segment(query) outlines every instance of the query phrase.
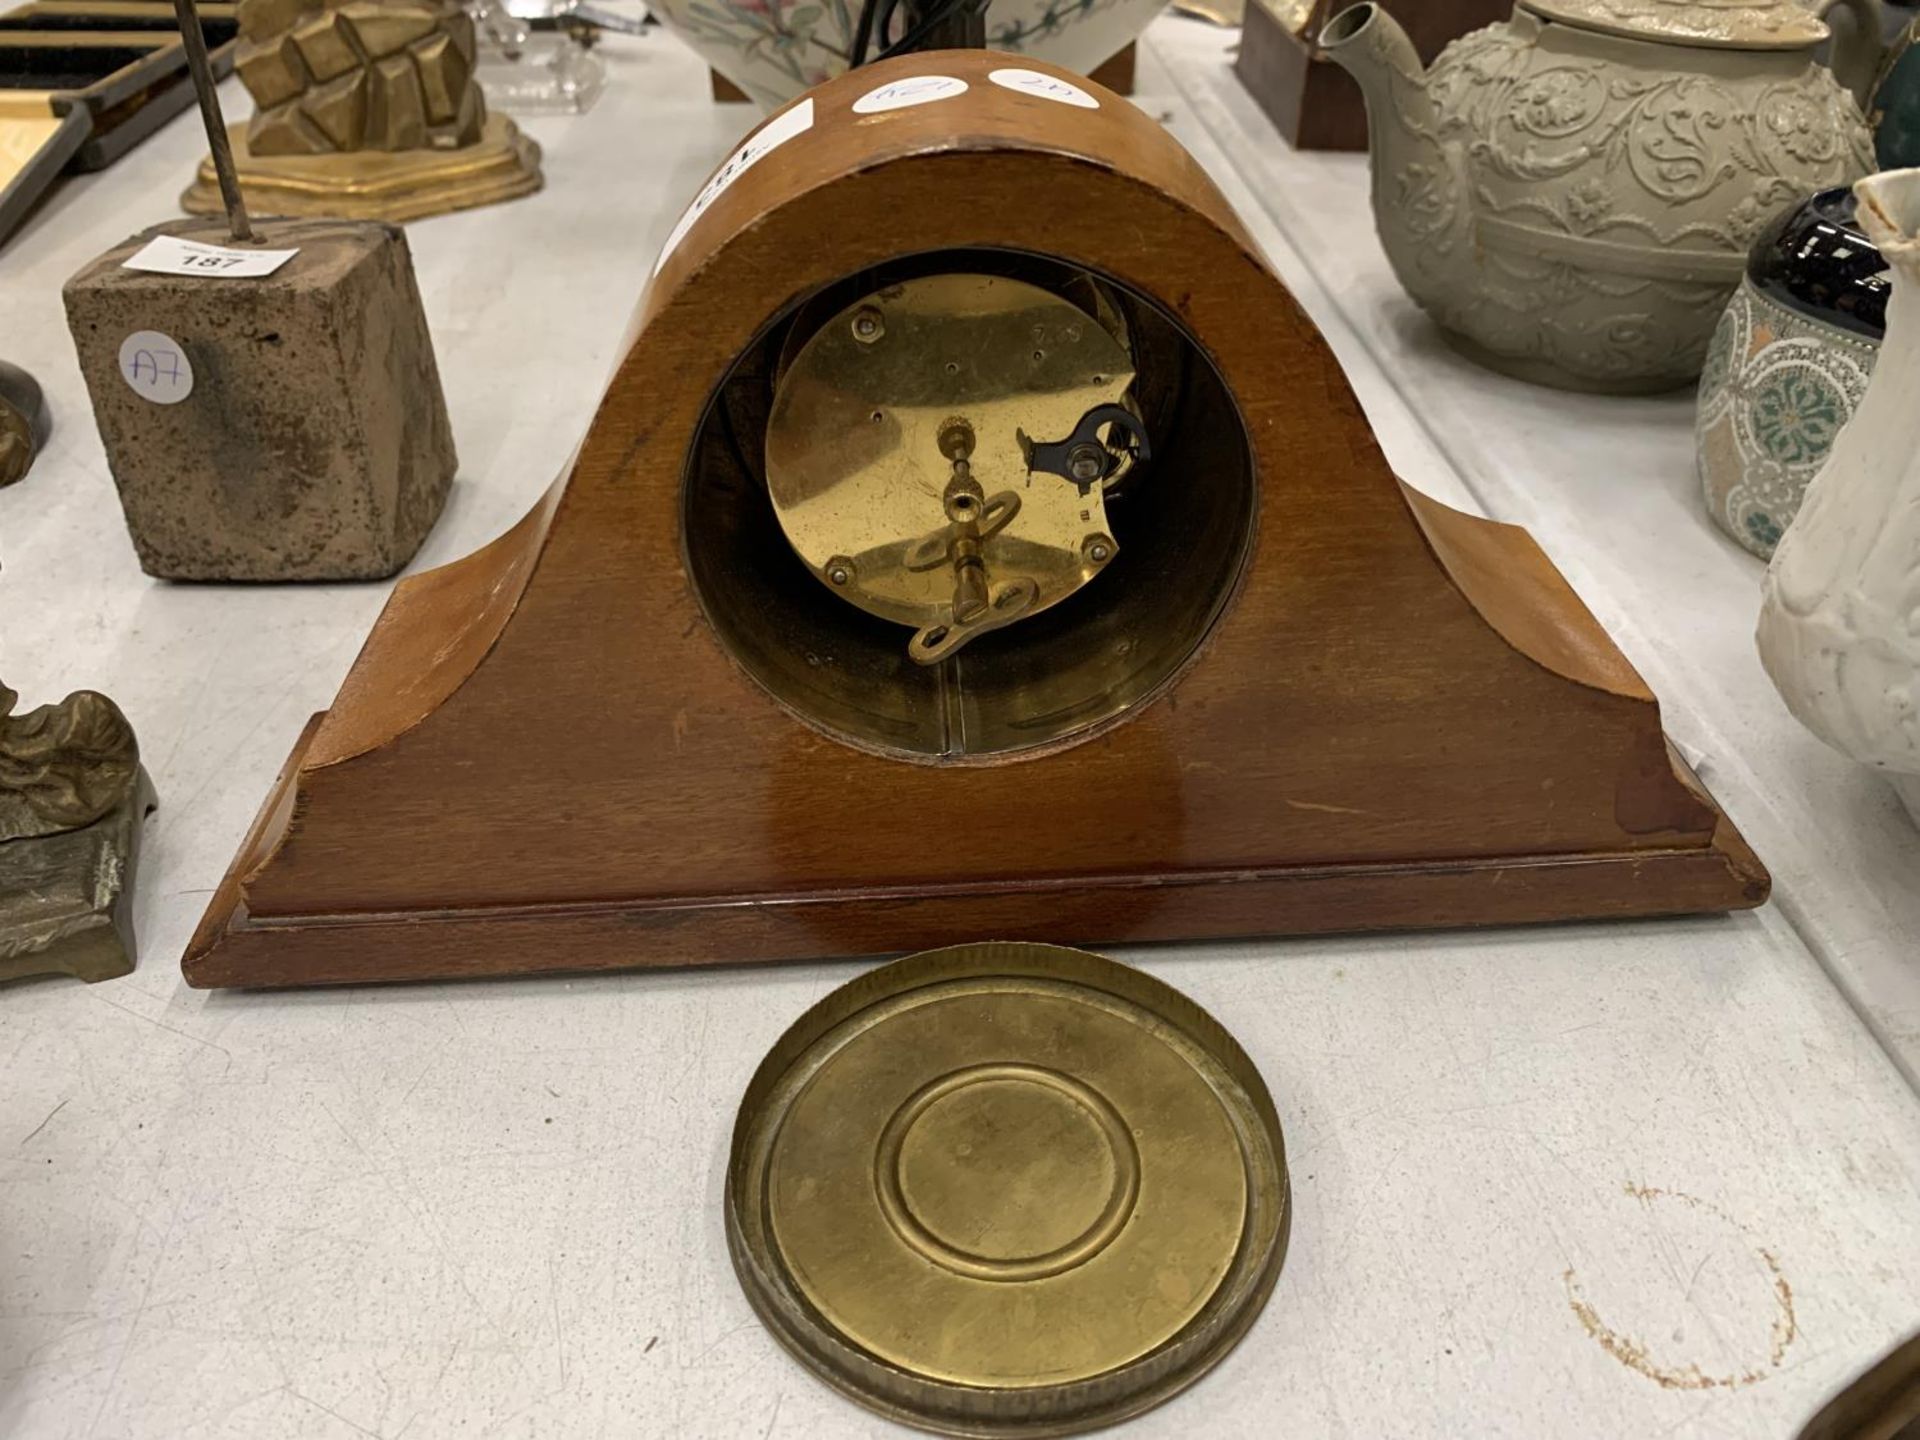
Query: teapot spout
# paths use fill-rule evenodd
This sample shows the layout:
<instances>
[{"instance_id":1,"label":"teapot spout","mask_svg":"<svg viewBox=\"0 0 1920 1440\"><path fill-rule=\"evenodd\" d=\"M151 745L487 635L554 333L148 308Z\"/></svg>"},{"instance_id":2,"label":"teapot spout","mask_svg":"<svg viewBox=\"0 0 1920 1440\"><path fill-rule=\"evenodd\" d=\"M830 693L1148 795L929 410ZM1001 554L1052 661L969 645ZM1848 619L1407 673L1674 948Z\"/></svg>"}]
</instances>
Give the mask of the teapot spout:
<instances>
[{"instance_id":1,"label":"teapot spout","mask_svg":"<svg viewBox=\"0 0 1920 1440\"><path fill-rule=\"evenodd\" d=\"M1400 23L1378 3L1359 3L1337 13L1322 29L1318 43L1320 50L1354 77L1362 90L1369 123L1369 145L1376 168L1392 157L1382 152L1393 145L1395 135L1409 132L1431 134L1434 127L1424 65Z\"/></svg>"},{"instance_id":2,"label":"teapot spout","mask_svg":"<svg viewBox=\"0 0 1920 1440\"><path fill-rule=\"evenodd\" d=\"M1378 3L1360 3L1340 12L1323 28L1318 45L1324 53L1356 78L1366 103L1375 223L1392 269L1415 301L1444 320L1473 290L1472 201L1459 145L1442 139L1440 118L1420 56L1400 24Z\"/></svg>"}]
</instances>

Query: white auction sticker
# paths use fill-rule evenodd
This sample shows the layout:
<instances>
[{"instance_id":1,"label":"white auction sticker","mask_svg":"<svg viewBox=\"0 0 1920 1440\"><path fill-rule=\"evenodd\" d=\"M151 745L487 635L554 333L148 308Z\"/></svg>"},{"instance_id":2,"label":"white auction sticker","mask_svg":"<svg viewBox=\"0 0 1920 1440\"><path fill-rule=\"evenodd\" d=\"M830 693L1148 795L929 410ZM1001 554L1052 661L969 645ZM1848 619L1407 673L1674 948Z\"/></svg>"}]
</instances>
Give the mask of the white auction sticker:
<instances>
[{"instance_id":1,"label":"white auction sticker","mask_svg":"<svg viewBox=\"0 0 1920 1440\"><path fill-rule=\"evenodd\" d=\"M1024 68L1002 68L992 72L989 77L991 82L1009 90L1080 108L1097 109L1100 103L1087 92L1072 84L1054 77Z\"/></svg>"},{"instance_id":2,"label":"white auction sticker","mask_svg":"<svg viewBox=\"0 0 1920 1440\"><path fill-rule=\"evenodd\" d=\"M812 127L814 116L814 102L810 95L770 121L748 139L720 168L695 197L669 235L654 266L653 273L658 274L673 251L701 216L734 181L776 148Z\"/></svg>"},{"instance_id":3,"label":"white auction sticker","mask_svg":"<svg viewBox=\"0 0 1920 1440\"><path fill-rule=\"evenodd\" d=\"M890 82L869 92L853 103L852 109L856 114L868 115L917 106L955 97L966 92L969 87L965 81L952 76L920 75Z\"/></svg>"},{"instance_id":4,"label":"white auction sticker","mask_svg":"<svg viewBox=\"0 0 1920 1440\"><path fill-rule=\"evenodd\" d=\"M123 268L154 273L186 275L255 278L270 275L297 254L297 248L275 250L216 246L170 236L157 236L122 263Z\"/></svg>"},{"instance_id":5,"label":"white auction sticker","mask_svg":"<svg viewBox=\"0 0 1920 1440\"><path fill-rule=\"evenodd\" d=\"M128 335L119 349L119 367L125 382L141 397L158 404L174 404L186 399L192 392L194 380L191 364L179 344L165 333L142 330Z\"/></svg>"}]
</instances>

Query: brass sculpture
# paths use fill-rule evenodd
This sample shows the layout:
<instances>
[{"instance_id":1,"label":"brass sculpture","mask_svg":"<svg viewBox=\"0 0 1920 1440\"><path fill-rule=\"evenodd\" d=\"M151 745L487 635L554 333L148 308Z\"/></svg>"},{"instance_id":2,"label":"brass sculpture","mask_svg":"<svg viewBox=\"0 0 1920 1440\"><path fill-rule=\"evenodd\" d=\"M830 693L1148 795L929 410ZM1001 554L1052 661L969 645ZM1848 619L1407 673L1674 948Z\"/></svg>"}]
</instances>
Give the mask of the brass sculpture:
<instances>
[{"instance_id":1,"label":"brass sculpture","mask_svg":"<svg viewBox=\"0 0 1920 1440\"><path fill-rule=\"evenodd\" d=\"M479 140L486 111L474 79L474 34L471 18L448 0L408 0L404 3L378 3L374 0L244 0L241 9L243 39L235 67L259 108L247 131L254 155L318 154L364 150L393 151L420 148L457 148Z\"/></svg>"},{"instance_id":2,"label":"brass sculpture","mask_svg":"<svg viewBox=\"0 0 1920 1440\"><path fill-rule=\"evenodd\" d=\"M252 122L230 131L241 185L254 209L270 213L400 221L527 194L540 186L539 149L505 116L488 115L475 74L475 36L472 18L453 0L242 0L236 70L257 104ZM210 159L182 201L189 213L214 214L222 208Z\"/></svg>"},{"instance_id":3,"label":"brass sculpture","mask_svg":"<svg viewBox=\"0 0 1920 1440\"><path fill-rule=\"evenodd\" d=\"M130 795L138 770L137 744L131 727L115 703L94 691L77 692L58 705L43 706L24 715L12 715L18 694L0 682L0 843L49 835L85 826L107 814Z\"/></svg>"},{"instance_id":4,"label":"brass sculpture","mask_svg":"<svg viewBox=\"0 0 1920 1440\"><path fill-rule=\"evenodd\" d=\"M79 691L62 701L15 716L16 692L0 683L0 980L61 971L92 982L129 973L135 965L131 899L141 820L155 806L151 786L140 766L134 730L114 702L97 692Z\"/></svg>"}]
</instances>

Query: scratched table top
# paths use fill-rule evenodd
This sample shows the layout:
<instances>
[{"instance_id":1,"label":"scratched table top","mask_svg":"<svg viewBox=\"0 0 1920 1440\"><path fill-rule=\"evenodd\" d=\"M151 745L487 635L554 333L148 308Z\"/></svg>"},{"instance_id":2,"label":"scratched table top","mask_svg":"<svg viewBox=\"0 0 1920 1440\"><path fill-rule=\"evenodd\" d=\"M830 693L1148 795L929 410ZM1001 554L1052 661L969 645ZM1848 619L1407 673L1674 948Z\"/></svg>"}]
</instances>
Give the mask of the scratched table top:
<instances>
[{"instance_id":1,"label":"scratched table top","mask_svg":"<svg viewBox=\"0 0 1920 1440\"><path fill-rule=\"evenodd\" d=\"M1666 721L1776 874L1778 899L1758 913L1688 920L1122 951L1226 1020L1266 1075L1284 1120L1297 1205L1290 1256L1271 1304L1244 1343L1195 1389L1130 1427L1137 1436L1788 1436L1831 1391L1920 1320L1920 840L1882 787L1794 728L1750 652L1760 567L1712 530L1692 493L1689 397L1604 402L1509 383L1452 358L1394 284L1371 232L1363 158L1293 155L1236 87L1225 32L1170 18L1149 32L1137 101L1194 149L1334 345L1401 473L1451 503L1529 525L1666 702ZM183 587L143 578L127 541L62 316L58 285L90 257L174 209L204 142L188 115L102 174L66 182L0 255L0 352L47 385L59 429L29 480L0 494L0 673L33 705L86 685L112 693L135 722L159 793L138 894L140 969L121 981L24 981L0 996L0 1432L14 1437L877 1436L893 1429L804 1375L751 1316L726 1259L719 1202L731 1115L752 1068L789 1020L856 969L849 964L272 994L191 992L176 963L191 929L305 717L327 703L385 597L386 586ZM654 255L684 203L753 118L708 100L703 68L665 36L609 41L610 86L589 116L535 121L549 186L539 197L408 227L463 463L452 501L414 568L455 559L506 528L553 478L587 423Z\"/></svg>"}]
</instances>

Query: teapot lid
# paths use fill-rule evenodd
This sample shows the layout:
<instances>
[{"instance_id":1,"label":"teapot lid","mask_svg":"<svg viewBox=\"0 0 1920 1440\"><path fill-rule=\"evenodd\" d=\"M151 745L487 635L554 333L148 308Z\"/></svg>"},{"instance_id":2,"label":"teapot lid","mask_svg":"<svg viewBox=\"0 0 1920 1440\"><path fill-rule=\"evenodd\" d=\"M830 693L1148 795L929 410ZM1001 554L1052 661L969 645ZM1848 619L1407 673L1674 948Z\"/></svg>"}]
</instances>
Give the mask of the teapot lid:
<instances>
[{"instance_id":1,"label":"teapot lid","mask_svg":"<svg viewBox=\"0 0 1920 1440\"><path fill-rule=\"evenodd\" d=\"M1732 49L1800 49L1814 46L1828 37L1829 27L1801 0L1519 0L1520 7L1544 18L1595 31L1670 43Z\"/></svg>"}]
</instances>

